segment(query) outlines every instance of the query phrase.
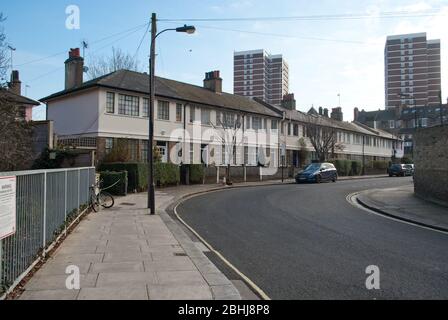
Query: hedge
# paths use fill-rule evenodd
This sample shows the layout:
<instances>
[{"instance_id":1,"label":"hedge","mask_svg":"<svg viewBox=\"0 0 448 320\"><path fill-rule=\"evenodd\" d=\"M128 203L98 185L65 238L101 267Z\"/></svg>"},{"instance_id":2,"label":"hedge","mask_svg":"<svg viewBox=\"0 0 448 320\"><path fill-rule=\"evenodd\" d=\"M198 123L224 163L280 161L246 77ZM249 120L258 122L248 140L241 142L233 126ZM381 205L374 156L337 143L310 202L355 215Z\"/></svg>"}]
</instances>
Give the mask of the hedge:
<instances>
[{"instance_id":1,"label":"hedge","mask_svg":"<svg viewBox=\"0 0 448 320\"><path fill-rule=\"evenodd\" d=\"M382 169L386 170L389 166L389 162L388 161L384 161L377 160L373 161L372 162L372 167L375 169Z\"/></svg>"},{"instance_id":2,"label":"hedge","mask_svg":"<svg viewBox=\"0 0 448 320\"><path fill-rule=\"evenodd\" d=\"M104 163L99 166L99 171L112 171L114 172L127 171L128 177L128 192L142 191L147 190L147 185L148 165L145 163L133 163L131 162L127 163L123 163Z\"/></svg>"},{"instance_id":3,"label":"hedge","mask_svg":"<svg viewBox=\"0 0 448 320\"><path fill-rule=\"evenodd\" d=\"M338 172L339 177L340 176L349 176L360 175L362 171L362 163L361 161L353 160L338 159L334 160L330 160L329 162L334 164Z\"/></svg>"},{"instance_id":4,"label":"hedge","mask_svg":"<svg viewBox=\"0 0 448 320\"><path fill-rule=\"evenodd\" d=\"M154 180L157 186L161 186L176 185L180 183L180 169L178 165L170 163L161 163L159 162L154 164Z\"/></svg>"},{"instance_id":5,"label":"hedge","mask_svg":"<svg viewBox=\"0 0 448 320\"><path fill-rule=\"evenodd\" d=\"M104 171L100 173L100 178L103 182L100 188L107 188L105 191L114 195L123 196L127 195L128 182L128 178L127 171L118 172ZM107 187L112 186L111 189Z\"/></svg>"},{"instance_id":6,"label":"hedge","mask_svg":"<svg viewBox=\"0 0 448 320\"><path fill-rule=\"evenodd\" d=\"M190 164L188 165L189 169L189 180L190 184L201 184L203 183L204 171L204 166L201 164Z\"/></svg>"}]
</instances>

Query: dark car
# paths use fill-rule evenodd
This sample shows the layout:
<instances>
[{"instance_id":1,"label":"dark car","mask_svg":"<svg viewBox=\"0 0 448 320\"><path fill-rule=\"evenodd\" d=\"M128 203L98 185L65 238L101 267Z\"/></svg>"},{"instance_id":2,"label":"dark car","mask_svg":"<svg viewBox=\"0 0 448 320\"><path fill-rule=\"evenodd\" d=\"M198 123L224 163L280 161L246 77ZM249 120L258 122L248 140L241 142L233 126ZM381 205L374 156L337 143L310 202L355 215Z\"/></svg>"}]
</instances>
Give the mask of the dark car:
<instances>
[{"instance_id":1,"label":"dark car","mask_svg":"<svg viewBox=\"0 0 448 320\"><path fill-rule=\"evenodd\" d=\"M388 173L390 177L395 176L406 176L414 174L411 172L413 171L412 166L403 164L393 164L389 167L388 172Z\"/></svg>"},{"instance_id":2,"label":"dark car","mask_svg":"<svg viewBox=\"0 0 448 320\"><path fill-rule=\"evenodd\" d=\"M414 175L414 164L405 164L406 169L409 169L410 171L410 175Z\"/></svg>"},{"instance_id":3,"label":"dark car","mask_svg":"<svg viewBox=\"0 0 448 320\"><path fill-rule=\"evenodd\" d=\"M309 165L295 177L297 183L310 182L315 182L319 183L325 181L331 181L336 182L338 177L337 171L334 165L330 163L313 163Z\"/></svg>"}]
</instances>

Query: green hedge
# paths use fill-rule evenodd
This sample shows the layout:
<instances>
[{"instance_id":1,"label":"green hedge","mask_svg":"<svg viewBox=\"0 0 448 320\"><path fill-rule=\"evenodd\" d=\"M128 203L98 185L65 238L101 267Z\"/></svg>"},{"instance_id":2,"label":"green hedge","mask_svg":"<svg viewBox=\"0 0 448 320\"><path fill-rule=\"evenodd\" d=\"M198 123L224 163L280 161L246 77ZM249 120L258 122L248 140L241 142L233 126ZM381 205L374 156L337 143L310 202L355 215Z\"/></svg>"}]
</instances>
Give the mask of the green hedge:
<instances>
[{"instance_id":1,"label":"green hedge","mask_svg":"<svg viewBox=\"0 0 448 320\"><path fill-rule=\"evenodd\" d=\"M157 186L161 186L176 185L180 183L180 169L178 165L170 163L161 163L159 162L154 164L154 180Z\"/></svg>"},{"instance_id":2,"label":"green hedge","mask_svg":"<svg viewBox=\"0 0 448 320\"><path fill-rule=\"evenodd\" d=\"M114 195L123 196L127 195L128 182L128 178L127 171L117 172L105 171L100 173L100 178L103 182L100 188L107 188L105 191ZM113 187L109 188L108 187L113 185ZM115 182L120 181L117 183Z\"/></svg>"},{"instance_id":3,"label":"green hedge","mask_svg":"<svg viewBox=\"0 0 448 320\"><path fill-rule=\"evenodd\" d=\"M375 169L382 169L386 170L389 166L389 162L388 161L384 161L377 160L373 161L372 162L372 167Z\"/></svg>"},{"instance_id":4,"label":"green hedge","mask_svg":"<svg viewBox=\"0 0 448 320\"><path fill-rule=\"evenodd\" d=\"M147 190L147 185L148 165L145 163L133 163L131 162L127 163L123 163L104 163L99 166L99 171L111 171L116 172L127 171L128 177L128 192L138 191L138 192Z\"/></svg>"},{"instance_id":5,"label":"green hedge","mask_svg":"<svg viewBox=\"0 0 448 320\"><path fill-rule=\"evenodd\" d=\"M334 164L338 172L339 177L340 176L349 176L360 175L362 171L362 163L361 161L353 160L338 159L334 160L330 160L329 162Z\"/></svg>"},{"instance_id":6,"label":"green hedge","mask_svg":"<svg viewBox=\"0 0 448 320\"><path fill-rule=\"evenodd\" d=\"M204 166L201 164L189 164L189 180L190 184L202 184L203 182L204 170Z\"/></svg>"}]
</instances>

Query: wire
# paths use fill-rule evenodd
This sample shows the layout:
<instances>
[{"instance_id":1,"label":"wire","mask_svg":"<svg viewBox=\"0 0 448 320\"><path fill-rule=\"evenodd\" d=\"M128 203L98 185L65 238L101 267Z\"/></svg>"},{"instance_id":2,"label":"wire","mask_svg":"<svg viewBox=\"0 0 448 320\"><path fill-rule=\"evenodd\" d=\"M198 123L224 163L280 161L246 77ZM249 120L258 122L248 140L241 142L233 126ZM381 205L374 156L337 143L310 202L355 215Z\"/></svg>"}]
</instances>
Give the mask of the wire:
<instances>
[{"instance_id":1,"label":"wire","mask_svg":"<svg viewBox=\"0 0 448 320\"><path fill-rule=\"evenodd\" d=\"M306 40L323 41L339 42L343 43L360 44L366 44L366 42L351 40L346 40L326 38L301 36L281 34L273 33L269 33L253 31L236 29L219 27L214 26L196 25L196 27L207 29L210 29L224 31L228 31L241 33L254 34L258 35L275 37L288 38L293 38ZM171 23L169 22L163 22L166 23Z\"/></svg>"},{"instance_id":2,"label":"wire","mask_svg":"<svg viewBox=\"0 0 448 320\"><path fill-rule=\"evenodd\" d=\"M187 21L196 22L204 22L217 21L222 22L245 21L286 21L309 20L345 20L362 19L383 18L422 17L433 16L440 13L440 10L428 10L426 11L415 12L406 11L382 12L373 15L364 13L360 14L346 14L324 15L314 15L292 16L263 17L251 17L229 18L199 18L165 19L157 19L158 21L165 22L183 22Z\"/></svg>"},{"instance_id":3,"label":"wire","mask_svg":"<svg viewBox=\"0 0 448 320\"><path fill-rule=\"evenodd\" d=\"M138 53L140 49L142 44L146 37L149 31L149 29L151 25L151 23L148 23L147 28L146 28L141 40L138 46L134 55L134 60L136 60ZM138 61L134 61L136 62Z\"/></svg>"},{"instance_id":4,"label":"wire","mask_svg":"<svg viewBox=\"0 0 448 320\"><path fill-rule=\"evenodd\" d=\"M146 24L139 25L121 32L113 34L97 40L96 40L90 43L92 44L96 44L104 41L119 35L135 30L139 30L143 27L147 25L149 23L144 23ZM19 67L38 62L42 61L64 54L66 54L66 50L65 50L50 55L45 57L40 58L33 60L28 61L20 64L15 65L15 67Z\"/></svg>"}]
</instances>

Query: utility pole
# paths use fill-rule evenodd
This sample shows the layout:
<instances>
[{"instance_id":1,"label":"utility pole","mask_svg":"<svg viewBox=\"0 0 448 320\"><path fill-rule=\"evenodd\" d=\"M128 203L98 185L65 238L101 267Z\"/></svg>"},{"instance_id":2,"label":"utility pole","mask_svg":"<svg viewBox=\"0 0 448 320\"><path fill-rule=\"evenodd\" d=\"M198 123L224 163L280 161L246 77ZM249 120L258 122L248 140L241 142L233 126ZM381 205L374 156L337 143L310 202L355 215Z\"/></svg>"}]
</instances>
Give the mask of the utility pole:
<instances>
[{"instance_id":1,"label":"utility pole","mask_svg":"<svg viewBox=\"0 0 448 320\"><path fill-rule=\"evenodd\" d=\"M155 215L155 196L154 175L153 152L154 126L154 111L155 89L155 77L154 73L155 67L155 40L157 31L156 20L156 14L152 12L151 23L151 40L150 53L149 70L150 74L149 81L150 96L149 109L149 126L148 149L148 206L151 215Z\"/></svg>"},{"instance_id":2,"label":"utility pole","mask_svg":"<svg viewBox=\"0 0 448 320\"><path fill-rule=\"evenodd\" d=\"M365 135L362 135L362 172L361 174L362 176L365 175Z\"/></svg>"}]
</instances>

